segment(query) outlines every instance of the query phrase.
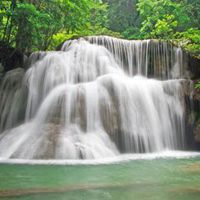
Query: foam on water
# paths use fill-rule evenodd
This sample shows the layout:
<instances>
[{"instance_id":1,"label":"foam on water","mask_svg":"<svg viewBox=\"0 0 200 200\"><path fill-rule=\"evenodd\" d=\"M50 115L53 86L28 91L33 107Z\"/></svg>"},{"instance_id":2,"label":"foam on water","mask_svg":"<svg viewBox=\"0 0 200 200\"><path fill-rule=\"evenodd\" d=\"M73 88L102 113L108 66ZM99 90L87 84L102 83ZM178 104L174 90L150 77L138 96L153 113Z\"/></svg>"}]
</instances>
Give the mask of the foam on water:
<instances>
[{"instance_id":1,"label":"foam on water","mask_svg":"<svg viewBox=\"0 0 200 200\"><path fill-rule=\"evenodd\" d=\"M166 159L184 159L199 158L200 156L200 152L179 151L172 151L166 150L166 151L155 153L135 154L125 154L113 157L100 159L86 160L38 160L18 159L8 159L0 158L0 164L17 164L36 165L100 165L115 164L119 164L124 162L128 162L136 160L145 160Z\"/></svg>"}]
</instances>

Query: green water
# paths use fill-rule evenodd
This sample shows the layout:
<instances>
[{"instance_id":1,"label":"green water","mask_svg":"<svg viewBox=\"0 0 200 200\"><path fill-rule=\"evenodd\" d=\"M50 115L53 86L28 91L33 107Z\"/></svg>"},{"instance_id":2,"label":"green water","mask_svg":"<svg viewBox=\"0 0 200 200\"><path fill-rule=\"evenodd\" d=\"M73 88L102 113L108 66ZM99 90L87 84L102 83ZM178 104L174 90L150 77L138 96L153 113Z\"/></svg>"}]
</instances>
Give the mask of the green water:
<instances>
[{"instance_id":1,"label":"green water","mask_svg":"<svg viewBox=\"0 0 200 200\"><path fill-rule=\"evenodd\" d=\"M24 165L14 165L0 164L0 200L8 200L6 199L14 200L111 200L183 200L200 200L200 162L199 158L194 158L192 159L178 159L138 160L116 164L91 166L87 165L68 166L60 166Z\"/></svg>"}]
</instances>

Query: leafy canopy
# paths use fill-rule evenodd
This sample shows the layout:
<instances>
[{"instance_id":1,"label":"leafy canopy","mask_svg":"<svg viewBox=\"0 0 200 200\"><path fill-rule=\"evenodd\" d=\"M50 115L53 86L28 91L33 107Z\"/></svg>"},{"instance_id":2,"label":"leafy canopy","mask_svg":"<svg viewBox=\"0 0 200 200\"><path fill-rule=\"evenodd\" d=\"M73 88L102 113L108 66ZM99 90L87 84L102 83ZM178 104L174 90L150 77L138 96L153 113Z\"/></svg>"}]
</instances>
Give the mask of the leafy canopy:
<instances>
[{"instance_id":1,"label":"leafy canopy","mask_svg":"<svg viewBox=\"0 0 200 200\"><path fill-rule=\"evenodd\" d=\"M141 27L140 31L144 38L163 38L161 39L173 38L173 35L178 31L182 31L186 29L189 21L190 19L188 15L187 14L185 5L182 2L178 3L171 0L139 0L137 5L138 7L142 21Z\"/></svg>"}]
</instances>

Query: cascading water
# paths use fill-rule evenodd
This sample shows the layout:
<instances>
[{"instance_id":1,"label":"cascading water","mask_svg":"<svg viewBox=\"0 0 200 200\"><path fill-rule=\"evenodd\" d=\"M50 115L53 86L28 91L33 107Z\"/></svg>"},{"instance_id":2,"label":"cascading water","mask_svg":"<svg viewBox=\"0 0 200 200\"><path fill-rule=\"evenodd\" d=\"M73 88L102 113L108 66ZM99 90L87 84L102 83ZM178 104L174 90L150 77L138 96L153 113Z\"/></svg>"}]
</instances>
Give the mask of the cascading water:
<instances>
[{"instance_id":1,"label":"cascading water","mask_svg":"<svg viewBox=\"0 0 200 200\"><path fill-rule=\"evenodd\" d=\"M5 158L36 159L95 159L115 156L124 153L135 153L158 152L166 149L175 150L185 149L184 118L184 97L181 84L183 80L173 78L182 78L187 76L183 60L182 51L178 48L151 40L141 41L128 41L103 36L95 37L82 38L64 43L61 51L34 54L28 62L30 66L23 78L23 71L19 69L13 71L6 75L0 89L1 100L0 105L0 157ZM157 79L152 79L148 77L156 77Z\"/></svg>"}]
</instances>

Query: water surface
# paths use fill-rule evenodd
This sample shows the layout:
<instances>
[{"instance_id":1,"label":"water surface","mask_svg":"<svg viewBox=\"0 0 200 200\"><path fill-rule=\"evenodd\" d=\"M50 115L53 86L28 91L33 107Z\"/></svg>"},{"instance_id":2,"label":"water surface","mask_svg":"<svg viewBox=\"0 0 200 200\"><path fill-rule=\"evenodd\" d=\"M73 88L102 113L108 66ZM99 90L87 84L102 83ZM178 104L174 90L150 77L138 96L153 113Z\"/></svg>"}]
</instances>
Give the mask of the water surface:
<instances>
[{"instance_id":1,"label":"water surface","mask_svg":"<svg viewBox=\"0 0 200 200\"><path fill-rule=\"evenodd\" d=\"M63 200L67 199L72 200L132 200L136 199L145 200L180 200L200 200L200 161L198 157L195 158L169 159L135 160L114 164L96 165L38 165L16 164L0 164L0 199L5 200L9 199L14 200Z\"/></svg>"}]
</instances>

